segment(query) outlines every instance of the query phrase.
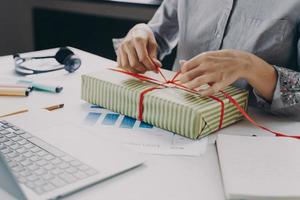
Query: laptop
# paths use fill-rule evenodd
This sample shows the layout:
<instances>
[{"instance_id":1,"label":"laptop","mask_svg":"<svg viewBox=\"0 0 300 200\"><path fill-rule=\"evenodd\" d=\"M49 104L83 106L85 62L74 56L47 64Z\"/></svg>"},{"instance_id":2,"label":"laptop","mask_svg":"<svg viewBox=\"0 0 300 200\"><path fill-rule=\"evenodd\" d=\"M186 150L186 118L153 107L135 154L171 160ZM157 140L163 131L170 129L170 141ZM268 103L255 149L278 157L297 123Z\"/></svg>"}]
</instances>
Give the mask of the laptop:
<instances>
[{"instance_id":1,"label":"laptop","mask_svg":"<svg viewBox=\"0 0 300 200\"><path fill-rule=\"evenodd\" d=\"M121 173L139 167L144 161L135 153L125 150L117 145L88 133L88 131L81 127L65 123L34 131L28 131L10 121L0 120L0 198L9 199L8 196L12 199L54 199L66 196Z\"/></svg>"}]
</instances>

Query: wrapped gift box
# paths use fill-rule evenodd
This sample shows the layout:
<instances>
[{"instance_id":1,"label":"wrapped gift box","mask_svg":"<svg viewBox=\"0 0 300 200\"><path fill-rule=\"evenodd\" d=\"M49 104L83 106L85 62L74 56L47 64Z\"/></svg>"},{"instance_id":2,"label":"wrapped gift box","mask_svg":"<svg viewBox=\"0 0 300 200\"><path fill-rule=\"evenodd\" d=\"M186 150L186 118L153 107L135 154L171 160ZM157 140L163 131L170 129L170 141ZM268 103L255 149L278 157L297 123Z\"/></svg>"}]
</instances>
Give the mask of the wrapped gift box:
<instances>
[{"instance_id":1,"label":"wrapped gift box","mask_svg":"<svg viewBox=\"0 0 300 200\"><path fill-rule=\"evenodd\" d=\"M218 130L220 125L221 115L221 103L210 97L201 97L197 94L178 88L171 84L165 84L158 89L154 89L146 94L142 103L143 107L142 117L145 122L181 135L190 138L195 139L203 137ZM140 96L142 92L150 88L157 87L157 83L147 81L136 78L129 75L108 69L104 69L100 71L82 76L82 99L90 103L95 104L119 113L135 118L139 118L140 100ZM214 97L224 102L222 124L222 128L241 120L243 117L239 110L221 93L214 95ZM243 109L247 110L248 98L248 92L234 87L230 86L222 90L233 97ZM164 82L159 75L150 72L144 76L155 78ZM169 79L174 76L174 72L162 70L163 74Z\"/></svg>"}]
</instances>

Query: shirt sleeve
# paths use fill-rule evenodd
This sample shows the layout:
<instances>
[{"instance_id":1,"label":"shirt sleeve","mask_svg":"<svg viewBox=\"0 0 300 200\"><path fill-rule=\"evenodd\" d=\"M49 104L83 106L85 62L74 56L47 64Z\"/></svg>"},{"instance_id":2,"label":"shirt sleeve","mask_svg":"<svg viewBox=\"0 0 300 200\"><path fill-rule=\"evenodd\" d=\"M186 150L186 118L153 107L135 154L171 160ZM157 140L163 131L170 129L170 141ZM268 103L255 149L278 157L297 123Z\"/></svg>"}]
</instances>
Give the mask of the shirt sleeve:
<instances>
[{"instance_id":1,"label":"shirt sleeve","mask_svg":"<svg viewBox=\"0 0 300 200\"><path fill-rule=\"evenodd\" d=\"M296 44L297 56L297 67L294 71L285 67L279 66L281 67L275 65L274 67L277 73L277 82L275 90L273 96L272 102L268 102L258 95L254 89L253 91L255 98L256 96L257 105L267 111L273 114L288 117L293 120L300 121L300 71L299 73L300 65L300 40L298 37L298 43ZM300 25L297 30L300 31Z\"/></svg>"},{"instance_id":2,"label":"shirt sleeve","mask_svg":"<svg viewBox=\"0 0 300 200\"><path fill-rule=\"evenodd\" d=\"M155 36L156 40L158 44L158 55L160 59L163 59L163 57L170 53L171 53L172 49L177 45L178 41L178 34L179 30L178 19L178 0L164 0L160 7L158 9L153 17L148 23L149 26L152 30Z\"/></svg>"}]
</instances>

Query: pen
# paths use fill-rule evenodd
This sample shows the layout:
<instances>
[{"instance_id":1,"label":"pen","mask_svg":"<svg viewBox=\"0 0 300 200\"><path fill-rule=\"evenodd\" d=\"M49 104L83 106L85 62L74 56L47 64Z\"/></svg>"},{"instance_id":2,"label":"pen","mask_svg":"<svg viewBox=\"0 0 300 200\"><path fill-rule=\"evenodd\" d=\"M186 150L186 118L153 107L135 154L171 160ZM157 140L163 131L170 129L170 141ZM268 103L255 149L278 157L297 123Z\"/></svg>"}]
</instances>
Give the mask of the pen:
<instances>
[{"instance_id":1,"label":"pen","mask_svg":"<svg viewBox=\"0 0 300 200\"><path fill-rule=\"evenodd\" d=\"M33 88L29 85L17 84L4 84L0 83L0 88L27 88L31 90Z\"/></svg>"},{"instance_id":2,"label":"pen","mask_svg":"<svg viewBox=\"0 0 300 200\"><path fill-rule=\"evenodd\" d=\"M64 104L60 104L58 105L50 106L45 108L46 110L51 111L65 107L64 106Z\"/></svg>"},{"instance_id":3,"label":"pen","mask_svg":"<svg viewBox=\"0 0 300 200\"><path fill-rule=\"evenodd\" d=\"M54 86L43 84L37 83L27 80L20 80L19 83L26 83L31 85L34 90L47 91L45 92L60 93L63 89L63 87L59 86Z\"/></svg>"},{"instance_id":4,"label":"pen","mask_svg":"<svg viewBox=\"0 0 300 200\"><path fill-rule=\"evenodd\" d=\"M0 96L28 96L30 92L30 89L26 88L10 88L0 87Z\"/></svg>"}]
</instances>

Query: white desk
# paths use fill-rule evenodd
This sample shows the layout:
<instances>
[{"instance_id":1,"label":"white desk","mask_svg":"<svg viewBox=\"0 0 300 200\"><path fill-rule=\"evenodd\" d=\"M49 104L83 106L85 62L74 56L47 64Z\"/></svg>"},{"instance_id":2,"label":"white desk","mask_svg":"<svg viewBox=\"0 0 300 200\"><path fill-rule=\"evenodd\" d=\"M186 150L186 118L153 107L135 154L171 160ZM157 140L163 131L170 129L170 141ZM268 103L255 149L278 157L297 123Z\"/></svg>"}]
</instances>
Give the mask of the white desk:
<instances>
[{"instance_id":1,"label":"white desk","mask_svg":"<svg viewBox=\"0 0 300 200\"><path fill-rule=\"evenodd\" d=\"M214 141L217 134L213 134L209 139L210 143L205 154L198 157L168 156L161 156L145 155L147 162L141 167L108 180L66 198L67 199L76 199L92 200L99 199L112 200L116 199L129 200L149 200L158 199L169 200L167 199L178 200L186 199L193 200L199 199L208 200L223 200L224 198L222 183ZM61 82L64 87L64 91L60 94L34 93L26 98L0 97L0 107L18 104L22 104L31 109L41 108L54 103L65 103L65 106L80 102L80 75L84 73L95 71L100 68L106 66L112 67L117 64L113 61L109 60L75 49L75 53L82 59L83 63L79 71L73 74L69 74L63 71L53 73L44 75L40 75L35 79L44 79L45 77ZM260 122L279 131L285 131L291 134L296 134L300 127L299 122L290 122L285 119L275 118L262 113L255 110L251 110L251 114ZM231 134L256 135L271 135L255 128L245 120L232 126L219 131L219 133ZM12 57L0 57L0 77L5 76L16 77ZM44 54L50 54L55 52L55 50L47 50L39 53Z\"/></svg>"}]
</instances>

